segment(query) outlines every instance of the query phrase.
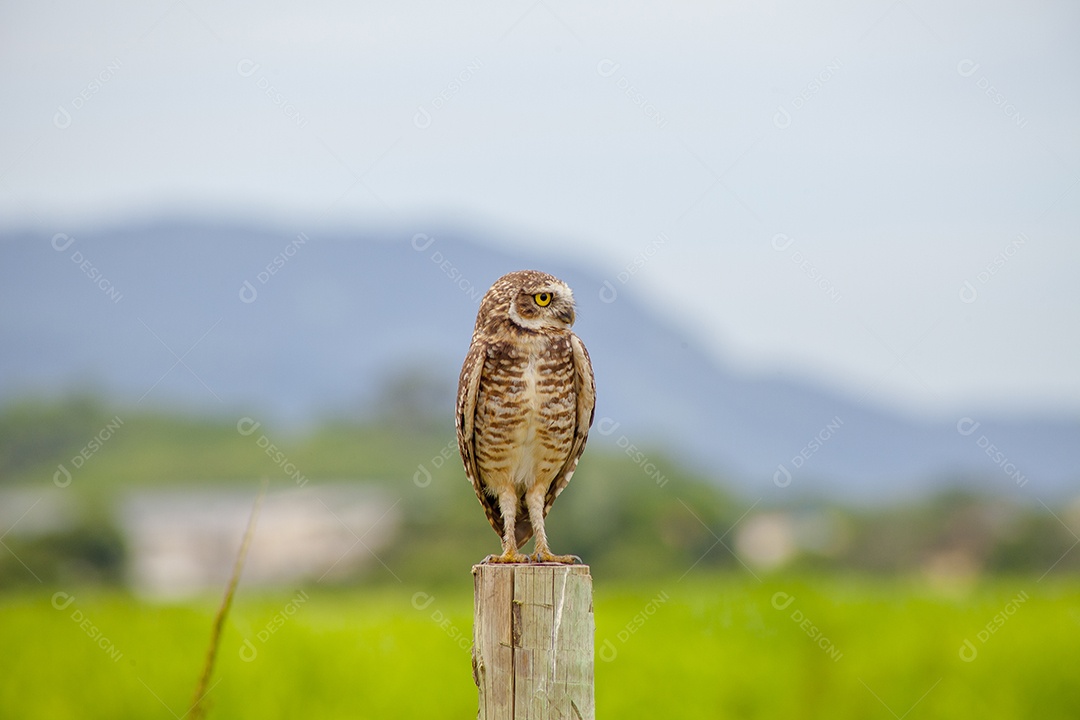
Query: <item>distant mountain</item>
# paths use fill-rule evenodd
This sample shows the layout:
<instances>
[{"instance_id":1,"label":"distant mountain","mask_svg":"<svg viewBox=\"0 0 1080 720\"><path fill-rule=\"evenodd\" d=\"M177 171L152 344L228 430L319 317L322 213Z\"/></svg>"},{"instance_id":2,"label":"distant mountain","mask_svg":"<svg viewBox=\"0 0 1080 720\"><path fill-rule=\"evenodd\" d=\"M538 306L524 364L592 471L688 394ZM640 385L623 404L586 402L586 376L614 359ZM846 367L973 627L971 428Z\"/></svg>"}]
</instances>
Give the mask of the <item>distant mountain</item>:
<instances>
[{"instance_id":1,"label":"distant mountain","mask_svg":"<svg viewBox=\"0 0 1080 720\"><path fill-rule=\"evenodd\" d=\"M574 288L579 308L577 331L589 348L597 375L598 405L592 440L630 453L645 473L663 476L662 457L673 455L750 495L775 499L810 494L865 501L918 495L953 484L974 485L986 491L1048 501L1080 490L1080 417L980 417L928 422L845 397L805 380L770 375L746 376L721 365L701 349L699 340L662 321L634 297L633 286L551 258L515 256L488 248L481 238L456 229L324 231L299 227L279 231L229 224L162 222L109 230L9 233L0 239L0 402L27 395L89 389L124 402L175 406L295 426L378 402L388 381L414 371L428 374L437 386L432 409L452 426L452 395L481 294L502 273L531 266L557 274Z\"/></svg>"}]
</instances>

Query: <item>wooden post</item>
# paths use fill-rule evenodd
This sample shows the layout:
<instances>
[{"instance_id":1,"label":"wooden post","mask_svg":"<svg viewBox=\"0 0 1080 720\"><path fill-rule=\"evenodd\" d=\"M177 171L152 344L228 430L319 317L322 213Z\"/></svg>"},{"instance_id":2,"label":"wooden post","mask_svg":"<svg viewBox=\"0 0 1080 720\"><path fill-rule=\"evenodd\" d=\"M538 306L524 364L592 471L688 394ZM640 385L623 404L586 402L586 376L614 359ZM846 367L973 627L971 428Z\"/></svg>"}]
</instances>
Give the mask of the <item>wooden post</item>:
<instances>
[{"instance_id":1,"label":"wooden post","mask_svg":"<svg viewBox=\"0 0 1080 720\"><path fill-rule=\"evenodd\" d=\"M479 720L594 720L594 625L591 578L588 566L547 564L483 564L474 566L474 624L473 675L479 690Z\"/></svg>"}]
</instances>

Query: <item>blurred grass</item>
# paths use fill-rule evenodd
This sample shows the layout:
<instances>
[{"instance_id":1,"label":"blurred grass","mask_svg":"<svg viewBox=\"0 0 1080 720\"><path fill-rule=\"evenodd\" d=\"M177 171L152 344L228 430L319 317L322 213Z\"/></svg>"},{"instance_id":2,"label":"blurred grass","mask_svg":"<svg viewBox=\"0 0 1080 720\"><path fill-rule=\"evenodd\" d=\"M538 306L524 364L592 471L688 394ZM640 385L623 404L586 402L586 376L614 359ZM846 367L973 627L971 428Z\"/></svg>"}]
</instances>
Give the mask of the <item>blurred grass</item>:
<instances>
[{"instance_id":1,"label":"blurred grass","mask_svg":"<svg viewBox=\"0 0 1080 720\"><path fill-rule=\"evenodd\" d=\"M146 603L117 590L128 550L112 518L113 503L126 492L157 486L222 486L267 476L274 490L297 485L259 442L273 443L311 483L349 479L378 488L405 510L399 536L371 571L335 588L317 585L272 595L250 595L242 585L224 632L209 717L472 718L477 708L469 655L472 603L468 565L499 547L461 470L451 427L340 420L295 436L263 424L251 436L239 433L235 421L109 409L89 400L52 405L30 402L0 412L0 485L68 499L80 510L75 526L48 534L6 532L0 557L0 667L0 718L183 718L204 659L218 597L180 605ZM597 703L599 717L764 718L1075 718L1080 707L1080 578L1080 551L1059 517L957 495L932 499L923 504L850 513L831 508L848 538L835 556L804 554L783 573L758 582L717 546L717 533L731 530L751 505L650 447L648 457L665 475L662 485L626 455L596 443L548 520L555 551L580 553L591 564L596 589ZM58 463L68 463L114 415L124 424L74 472L69 489L52 486ZM962 550L981 572L953 574L950 587L897 578L939 577L925 571L928 560ZM976 635L1022 591L1029 597L984 644ZM979 651L973 663L959 658L965 638ZM434 597L421 611L412 602L417 591Z\"/></svg>"},{"instance_id":2,"label":"blurred grass","mask_svg":"<svg viewBox=\"0 0 1080 720\"><path fill-rule=\"evenodd\" d=\"M1080 652L1080 581L1001 578L960 594L937 591L917 582L859 578L767 578L763 584L743 575L692 575L683 580L611 585L595 576L598 717L763 718L1075 718L1080 699L1076 674ZM430 605L412 601L420 586L341 591L312 587L272 596L245 597L242 588L223 636L219 666L209 698L210 717L461 718L475 715L476 697L467 647L471 634L471 585L466 577L432 594ZM0 715L24 718L167 718L185 714L201 666L216 602L170 605L144 603L122 594L81 590L67 608L55 609L48 594L0 595ZM976 634L1023 591L1029 597L984 644ZM77 610L123 655L114 661L71 617ZM836 649L834 661L799 625L805 616ZM963 662L958 651L968 638L979 651L973 662Z\"/></svg>"}]
</instances>

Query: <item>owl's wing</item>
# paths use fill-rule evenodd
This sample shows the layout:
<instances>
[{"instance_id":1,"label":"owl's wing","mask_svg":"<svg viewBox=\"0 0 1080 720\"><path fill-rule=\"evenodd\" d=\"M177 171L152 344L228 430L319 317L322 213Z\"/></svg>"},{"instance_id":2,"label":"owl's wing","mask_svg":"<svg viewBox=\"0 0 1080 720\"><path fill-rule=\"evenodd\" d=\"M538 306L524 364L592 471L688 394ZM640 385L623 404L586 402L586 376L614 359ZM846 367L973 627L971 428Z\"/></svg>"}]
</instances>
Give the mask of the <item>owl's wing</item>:
<instances>
[{"instance_id":1,"label":"owl's wing","mask_svg":"<svg viewBox=\"0 0 1080 720\"><path fill-rule=\"evenodd\" d=\"M503 532L503 523L496 500L488 495L476 462L474 430L476 407L482 373L487 354L488 344L478 340L474 340L464 361L459 381L457 404L456 426L459 451L462 459L466 475L483 507L492 526L501 538Z\"/></svg>"},{"instance_id":2,"label":"owl's wing","mask_svg":"<svg viewBox=\"0 0 1080 720\"><path fill-rule=\"evenodd\" d=\"M584 451L589 429L593 421L595 406L595 381L590 358L584 344L575 334L570 334L573 354L574 373L573 377L576 400L576 421L573 442L566 461L553 480L546 495L544 511L545 518L555 499L567 485L576 469L579 460Z\"/></svg>"}]
</instances>

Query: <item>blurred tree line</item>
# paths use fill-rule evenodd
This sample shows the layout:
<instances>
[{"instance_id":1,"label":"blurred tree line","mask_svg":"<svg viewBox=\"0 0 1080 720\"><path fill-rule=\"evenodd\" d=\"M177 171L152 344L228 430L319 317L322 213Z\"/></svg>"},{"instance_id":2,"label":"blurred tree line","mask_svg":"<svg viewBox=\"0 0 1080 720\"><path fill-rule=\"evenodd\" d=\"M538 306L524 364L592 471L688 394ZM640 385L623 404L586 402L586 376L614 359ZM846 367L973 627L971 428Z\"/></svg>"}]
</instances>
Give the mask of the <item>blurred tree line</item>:
<instances>
[{"instance_id":1,"label":"blurred tree line","mask_svg":"<svg viewBox=\"0 0 1080 720\"><path fill-rule=\"evenodd\" d=\"M397 385L389 384L369 413L331 419L310 433L291 434L261 425L255 436L238 432L237 417L195 418L162 412L109 407L93 398L16 402L0 410L0 589L69 583L123 584L129 549L114 514L118 499L128 490L150 487L255 485L259 477L270 477L273 487L293 487L280 464L253 440L265 434L312 483L346 479L377 485L399 501L403 517L397 540L381 558L404 583L462 582L471 565L500 547L461 469L451 422L428 411L446 404L446 393L418 378L403 377ZM789 505L764 507L728 491L719 479L697 476L659 449L645 448L651 463L662 470L662 483L623 453L594 441L548 520L553 550L581 555L599 578L634 580L679 577L688 572L741 571L743 562L754 571L849 572L977 577L987 573L1074 573L1080 569L1080 550L1071 551L1080 532L1080 507L1046 507L955 491L900 506L855 508L802 500ZM397 582L377 565L354 583ZM769 549L780 542L785 552L769 556Z\"/></svg>"}]
</instances>

